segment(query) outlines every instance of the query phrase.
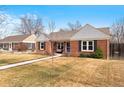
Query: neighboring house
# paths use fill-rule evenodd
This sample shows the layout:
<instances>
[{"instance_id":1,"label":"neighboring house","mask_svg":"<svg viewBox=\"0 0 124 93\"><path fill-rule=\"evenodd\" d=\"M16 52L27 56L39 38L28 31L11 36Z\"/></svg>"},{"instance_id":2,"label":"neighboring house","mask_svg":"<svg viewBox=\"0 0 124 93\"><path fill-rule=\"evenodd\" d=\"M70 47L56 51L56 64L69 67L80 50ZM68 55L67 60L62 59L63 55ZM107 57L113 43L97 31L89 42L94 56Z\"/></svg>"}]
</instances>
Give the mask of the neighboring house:
<instances>
[{"instance_id":1,"label":"neighboring house","mask_svg":"<svg viewBox=\"0 0 124 93\"><path fill-rule=\"evenodd\" d=\"M109 45L110 35L109 28L96 28L88 24L87 24L80 29L81 30L75 31L65 31L53 32L48 35L43 33L39 36L36 36L32 37L32 36L28 36L21 41L24 43L32 43L32 40L34 43L32 44L35 44L35 52L40 53L44 53L51 54L56 52L58 53L69 54L71 56L78 56L82 53L95 53L93 52L97 49L95 48L99 48L103 51L104 57L105 58L109 58ZM30 41L29 38L29 37L30 37Z\"/></svg>"},{"instance_id":2,"label":"neighboring house","mask_svg":"<svg viewBox=\"0 0 124 93\"><path fill-rule=\"evenodd\" d=\"M0 48L5 49L3 50L16 51L29 50L34 51L35 49L35 41L34 43L31 39L31 43L30 41L26 42L28 38L29 39L31 38L29 37L34 37L34 35L17 35L15 36L9 36L1 40L0 41Z\"/></svg>"}]
</instances>

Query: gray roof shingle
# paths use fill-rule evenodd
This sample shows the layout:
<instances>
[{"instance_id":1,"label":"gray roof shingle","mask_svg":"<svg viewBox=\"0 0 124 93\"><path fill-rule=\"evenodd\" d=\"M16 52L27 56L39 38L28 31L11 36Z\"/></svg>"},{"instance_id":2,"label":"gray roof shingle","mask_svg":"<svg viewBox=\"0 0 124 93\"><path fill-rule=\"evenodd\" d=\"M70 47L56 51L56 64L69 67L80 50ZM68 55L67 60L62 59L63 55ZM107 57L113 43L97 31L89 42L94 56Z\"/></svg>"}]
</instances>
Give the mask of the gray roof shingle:
<instances>
[{"instance_id":1,"label":"gray roof shingle","mask_svg":"<svg viewBox=\"0 0 124 93\"><path fill-rule=\"evenodd\" d=\"M10 36L3 38L5 39L0 40L0 42L5 42L3 43L10 42L21 42L29 36L31 35L16 35L14 36Z\"/></svg>"},{"instance_id":2,"label":"gray roof shingle","mask_svg":"<svg viewBox=\"0 0 124 93\"><path fill-rule=\"evenodd\" d=\"M61 41L66 40L70 40L70 39L73 35L79 31L81 30L75 31L67 31L61 30L57 32L53 32L49 34L49 38L54 41ZM104 34L111 35L108 27L103 27L105 28L95 28L98 30L104 33Z\"/></svg>"},{"instance_id":3,"label":"gray roof shingle","mask_svg":"<svg viewBox=\"0 0 124 93\"><path fill-rule=\"evenodd\" d=\"M66 40L70 40L70 38L78 31L65 31L61 30L57 32L53 32L49 34L49 38L52 40L57 41Z\"/></svg>"},{"instance_id":4,"label":"gray roof shingle","mask_svg":"<svg viewBox=\"0 0 124 93\"><path fill-rule=\"evenodd\" d=\"M110 29L109 27L105 27L103 28L97 28L98 30L108 35L111 35L109 28Z\"/></svg>"}]
</instances>

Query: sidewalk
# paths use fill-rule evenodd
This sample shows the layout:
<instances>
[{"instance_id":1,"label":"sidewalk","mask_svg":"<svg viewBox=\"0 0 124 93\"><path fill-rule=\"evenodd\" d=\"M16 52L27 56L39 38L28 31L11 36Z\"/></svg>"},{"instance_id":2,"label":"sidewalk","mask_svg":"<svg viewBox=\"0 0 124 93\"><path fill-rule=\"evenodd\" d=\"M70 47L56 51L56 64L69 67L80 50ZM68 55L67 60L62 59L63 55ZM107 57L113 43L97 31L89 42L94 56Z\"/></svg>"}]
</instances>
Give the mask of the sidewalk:
<instances>
[{"instance_id":1,"label":"sidewalk","mask_svg":"<svg viewBox=\"0 0 124 93\"><path fill-rule=\"evenodd\" d=\"M51 59L52 57L52 56L44 58L42 58L28 61L26 61L19 63L11 64L3 66L0 66L0 70L2 70L10 68L19 66L29 64L36 62L43 61L49 59ZM62 54L58 54L54 56L53 55L53 59L54 58L62 56L60 55Z\"/></svg>"}]
</instances>

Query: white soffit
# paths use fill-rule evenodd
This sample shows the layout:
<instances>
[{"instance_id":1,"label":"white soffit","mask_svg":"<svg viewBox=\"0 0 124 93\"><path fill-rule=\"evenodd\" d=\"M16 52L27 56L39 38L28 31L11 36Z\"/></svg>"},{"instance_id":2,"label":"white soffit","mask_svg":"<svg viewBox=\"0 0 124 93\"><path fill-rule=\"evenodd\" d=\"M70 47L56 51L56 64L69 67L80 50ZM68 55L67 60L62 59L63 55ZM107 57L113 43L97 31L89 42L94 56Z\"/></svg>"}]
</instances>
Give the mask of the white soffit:
<instances>
[{"instance_id":1,"label":"white soffit","mask_svg":"<svg viewBox=\"0 0 124 93\"><path fill-rule=\"evenodd\" d=\"M82 28L82 29L76 33L76 34L71 37L71 40L98 40L109 39L110 37L110 36L105 34L102 32L98 30L92 26L88 24L87 24L83 27Z\"/></svg>"}]
</instances>

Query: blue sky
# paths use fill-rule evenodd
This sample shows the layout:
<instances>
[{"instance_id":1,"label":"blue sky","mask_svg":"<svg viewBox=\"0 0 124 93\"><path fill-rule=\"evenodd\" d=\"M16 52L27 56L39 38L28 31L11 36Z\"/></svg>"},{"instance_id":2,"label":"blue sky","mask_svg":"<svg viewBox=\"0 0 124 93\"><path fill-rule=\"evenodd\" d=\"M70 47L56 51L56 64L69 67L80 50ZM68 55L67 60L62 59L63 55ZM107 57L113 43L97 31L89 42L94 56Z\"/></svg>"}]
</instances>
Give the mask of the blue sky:
<instances>
[{"instance_id":1,"label":"blue sky","mask_svg":"<svg viewBox=\"0 0 124 93\"><path fill-rule=\"evenodd\" d=\"M35 14L41 16L41 17L43 20L44 24L46 27L47 28L48 21L50 20L54 20L56 23L56 25L57 29L62 28L66 28L68 22L76 22L74 21L79 20L82 25L84 25L88 23L94 26L98 27L102 27L111 26L114 21L119 18L124 17L124 6L104 6L94 6L96 5L88 6L83 5L81 6L76 6L72 5L66 6L67 5L61 6L57 6L51 5L53 6L39 5L40 6L36 5L32 6L33 5L26 5L18 6L20 5L12 6L14 5L9 5L5 7L7 8L6 14L7 12L7 14L16 16L17 20L21 15L28 14Z\"/></svg>"}]
</instances>

